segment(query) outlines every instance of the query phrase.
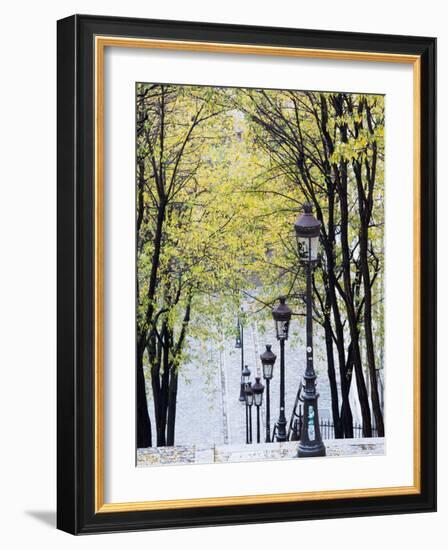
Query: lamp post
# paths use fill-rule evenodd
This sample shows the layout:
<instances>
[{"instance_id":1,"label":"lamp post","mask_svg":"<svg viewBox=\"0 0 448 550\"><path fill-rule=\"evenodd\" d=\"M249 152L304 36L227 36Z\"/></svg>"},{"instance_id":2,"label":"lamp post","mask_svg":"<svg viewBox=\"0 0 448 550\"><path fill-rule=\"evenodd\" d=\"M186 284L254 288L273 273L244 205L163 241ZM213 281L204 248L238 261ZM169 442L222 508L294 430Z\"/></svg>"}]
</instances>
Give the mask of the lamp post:
<instances>
[{"instance_id":1,"label":"lamp post","mask_svg":"<svg viewBox=\"0 0 448 550\"><path fill-rule=\"evenodd\" d=\"M277 423L277 433L276 438L277 442L282 442L287 440L286 430L285 403L285 342L288 338L289 330L289 325L292 313L292 311L286 303L286 298L282 296L280 299L280 303L273 309L272 314L276 327L276 336L280 343L280 408L279 417Z\"/></svg>"},{"instance_id":2,"label":"lamp post","mask_svg":"<svg viewBox=\"0 0 448 550\"><path fill-rule=\"evenodd\" d=\"M249 442L249 416L248 403L246 397L245 389L249 383L249 380L251 372L247 365L245 365L242 372L241 377L241 387L243 388L245 405L246 421L246 444L250 443Z\"/></svg>"},{"instance_id":3,"label":"lamp post","mask_svg":"<svg viewBox=\"0 0 448 550\"><path fill-rule=\"evenodd\" d=\"M248 443L252 443L252 406L254 402L254 393L252 389L252 385L251 382L248 382L245 388L246 404L246 408L248 419L247 430L248 438L247 436Z\"/></svg>"},{"instance_id":4,"label":"lamp post","mask_svg":"<svg viewBox=\"0 0 448 550\"><path fill-rule=\"evenodd\" d=\"M266 442L271 442L270 427L270 381L273 376L273 368L276 360L276 356L271 350L271 345L267 344L265 352L260 355L263 371L263 377L266 383Z\"/></svg>"},{"instance_id":5,"label":"lamp post","mask_svg":"<svg viewBox=\"0 0 448 550\"><path fill-rule=\"evenodd\" d=\"M294 225L297 241L299 258L306 271L306 346L306 365L302 396L304 404L304 413L303 422L298 449L298 457L306 457L325 456L326 452L321 436L319 423L318 406L318 399L319 395L316 390L316 376L314 368L313 353L312 317L313 307L312 284L312 273L318 262L318 246L321 223L313 216L311 203L305 203L303 207L303 213L298 218Z\"/></svg>"},{"instance_id":6,"label":"lamp post","mask_svg":"<svg viewBox=\"0 0 448 550\"><path fill-rule=\"evenodd\" d=\"M260 443L260 408L262 404L263 399L264 385L260 381L260 377L255 377L255 383L252 387L254 398L254 403L256 407L257 425L257 443Z\"/></svg>"},{"instance_id":7,"label":"lamp post","mask_svg":"<svg viewBox=\"0 0 448 550\"><path fill-rule=\"evenodd\" d=\"M237 325L237 331L235 343L235 348L240 349L241 351L241 378L240 389L239 402L245 402L244 383L243 377L244 363L244 333L243 324L238 316Z\"/></svg>"}]
</instances>

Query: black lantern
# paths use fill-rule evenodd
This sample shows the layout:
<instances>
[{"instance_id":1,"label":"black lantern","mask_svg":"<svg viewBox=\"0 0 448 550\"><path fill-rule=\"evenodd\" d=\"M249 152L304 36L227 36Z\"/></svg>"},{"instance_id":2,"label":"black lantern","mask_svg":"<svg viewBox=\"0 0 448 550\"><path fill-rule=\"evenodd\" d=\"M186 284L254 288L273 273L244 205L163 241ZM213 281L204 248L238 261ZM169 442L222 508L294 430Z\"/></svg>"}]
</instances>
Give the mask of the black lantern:
<instances>
[{"instance_id":1,"label":"black lantern","mask_svg":"<svg viewBox=\"0 0 448 550\"><path fill-rule=\"evenodd\" d=\"M250 408L254 403L254 393L253 391L251 382L248 382L245 387L245 391L246 401L247 404Z\"/></svg>"},{"instance_id":2,"label":"black lantern","mask_svg":"<svg viewBox=\"0 0 448 550\"><path fill-rule=\"evenodd\" d=\"M252 443L252 406L254 402L254 394L252 388L251 382L249 382L245 385L246 409L246 443Z\"/></svg>"},{"instance_id":3,"label":"black lantern","mask_svg":"<svg viewBox=\"0 0 448 550\"><path fill-rule=\"evenodd\" d=\"M286 303L286 298L283 296L279 298L280 303L272 310L272 315L275 322L277 339L283 341L288 339L289 327L292 311Z\"/></svg>"},{"instance_id":4,"label":"black lantern","mask_svg":"<svg viewBox=\"0 0 448 550\"><path fill-rule=\"evenodd\" d=\"M305 203L303 206L303 213L299 216L294 225L297 242L299 259L304 262L316 262L318 259L318 247L321 224L314 216L312 212L312 203Z\"/></svg>"},{"instance_id":5,"label":"black lantern","mask_svg":"<svg viewBox=\"0 0 448 550\"><path fill-rule=\"evenodd\" d=\"M272 345L268 344L266 346L266 351L260 355L261 363L262 361L263 375L264 380L271 380L273 376L273 368L276 360L276 356L271 350Z\"/></svg>"},{"instance_id":6,"label":"black lantern","mask_svg":"<svg viewBox=\"0 0 448 550\"><path fill-rule=\"evenodd\" d=\"M262 404L264 390L264 386L260 381L260 377L256 377L255 379L255 383L251 388L253 392L254 396L254 402L255 406L260 407Z\"/></svg>"},{"instance_id":7,"label":"black lantern","mask_svg":"<svg viewBox=\"0 0 448 550\"><path fill-rule=\"evenodd\" d=\"M255 383L252 387L254 398L254 403L256 407L257 431L257 443L260 443L260 408L262 404L263 399L264 385L260 381L260 377L255 377Z\"/></svg>"},{"instance_id":8,"label":"black lantern","mask_svg":"<svg viewBox=\"0 0 448 550\"><path fill-rule=\"evenodd\" d=\"M267 344L266 349L264 353L259 356L261 360L263 369L263 377L266 381L266 433L265 442L271 442L270 425L270 381L273 376L273 368L276 360L276 356L271 350L271 345Z\"/></svg>"},{"instance_id":9,"label":"black lantern","mask_svg":"<svg viewBox=\"0 0 448 550\"><path fill-rule=\"evenodd\" d=\"M249 383L250 376L251 372L247 365L245 365L243 370L242 371L242 382L245 386L246 387Z\"/></svg>"}]
</instances>

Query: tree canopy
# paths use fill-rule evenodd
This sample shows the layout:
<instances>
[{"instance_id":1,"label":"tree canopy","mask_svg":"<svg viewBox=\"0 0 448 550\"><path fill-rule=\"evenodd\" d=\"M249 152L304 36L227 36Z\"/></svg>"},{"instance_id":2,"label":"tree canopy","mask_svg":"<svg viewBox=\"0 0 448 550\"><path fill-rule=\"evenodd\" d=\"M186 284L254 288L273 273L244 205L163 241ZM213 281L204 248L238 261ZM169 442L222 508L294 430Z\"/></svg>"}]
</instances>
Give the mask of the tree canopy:
<instances>
[{"instance_id":1,"label":"tree canopy","mask_svg":"<svg viewBox=\"0 0 448 550\"><path fill-rule=\"evenodd\" d=\"M194 356L195 346L188 343L219 338L233 329L242 300L261 326L270 316L271 306L284 293L298 315L304 310L303 281L293 234L293 225L303 201L311 201L322 224L322 268L316 271L314 279L315 301L314 315L325 333L329 379L332 392L333 415L337 437L351 437L352 418L348 397L353 371L362 412L365 435L371 435L371 410L379 432L384 428L378 394L377 369L382 366L382 323L384 112L384 97L353 94L219 88L160 84L138 84L136 89L137 237L137 335L138 447L153 445L151 426L146 403L145 379L151 384L154 401L157 445L174 445L178 372ZM339 369L340 389L336 382L335 369ZM371 382L369 395L365 377Z\"/></svg>"}]
</instances>

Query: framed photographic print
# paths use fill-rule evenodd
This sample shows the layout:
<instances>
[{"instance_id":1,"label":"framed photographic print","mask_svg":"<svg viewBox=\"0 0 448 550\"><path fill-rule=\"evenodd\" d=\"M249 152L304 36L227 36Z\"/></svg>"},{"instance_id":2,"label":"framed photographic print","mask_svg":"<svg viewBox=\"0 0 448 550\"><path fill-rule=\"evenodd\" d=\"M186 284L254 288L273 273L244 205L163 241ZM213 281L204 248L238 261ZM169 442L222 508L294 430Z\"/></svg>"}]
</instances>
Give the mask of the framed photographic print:
<instances>
[{"instance_id":1,"label":"framed photographic print","mask_svg":"<svg viewBox=\"0 0 448 550\"><path fill-rule=\"evenodd\" d=\"M429 38L75 15L58 22L58 527L72 534L431 511L436 507L436 344L435 39Z\"/></svg>"}]
</instances>

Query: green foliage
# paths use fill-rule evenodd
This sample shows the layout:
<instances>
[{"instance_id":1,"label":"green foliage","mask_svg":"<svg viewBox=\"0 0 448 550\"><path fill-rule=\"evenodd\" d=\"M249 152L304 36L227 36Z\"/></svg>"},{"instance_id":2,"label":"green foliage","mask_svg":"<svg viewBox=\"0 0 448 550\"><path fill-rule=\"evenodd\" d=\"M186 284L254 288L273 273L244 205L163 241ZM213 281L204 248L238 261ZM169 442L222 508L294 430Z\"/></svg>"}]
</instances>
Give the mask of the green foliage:
<instances>
[{"instance_id":1,"label":"green foliage","mask_svg":"<svg viewBox=\"0 0 448 550\"><path fill-rule=\"evenodd\" d=\"M243 300L249 313L258 320L261 332L266 322L271 322L270 307L280 294L287 294L295 312L303 312L303 277L299 270L293 232L293 224L302 203L313 197L321 207L320 213L325 231L329 224L328 188L337 185L336 174L346 166L348 182L348 239L352 254L351 273L354 282L358 275L360 217L355 169L359 168L363 186L374 155L376 165L375 182L369 236L375 335L382 340L382 276L383 259L384 97L350 94L340 103L338 95L274 90L218 89L208 87L140 84L137 88L137 214L140 224L138 231L138 299L137 322L139 338L144 338L167 323L173 334L171 358L177 369L185 362L204 355L208 343L233 334L236 315ZM315 316L322 323L329 306L325 304L325 262L324 269L316 271L315 284L318 297ZM333 251L337 274L343 269L338 229L341 225L340 205L337 201L332 212L335 231ZM191 345L175 346L185 328ZM156 242L160 216L162 227L160 243ZM185 323L186 308L191 306L191 318ZM340 293L338 299L344 312L344 298ZM326 132L332 147L325 149ZM358 287L359 300L362 304L362 292Z\"/></svg>"}]
</instances>

